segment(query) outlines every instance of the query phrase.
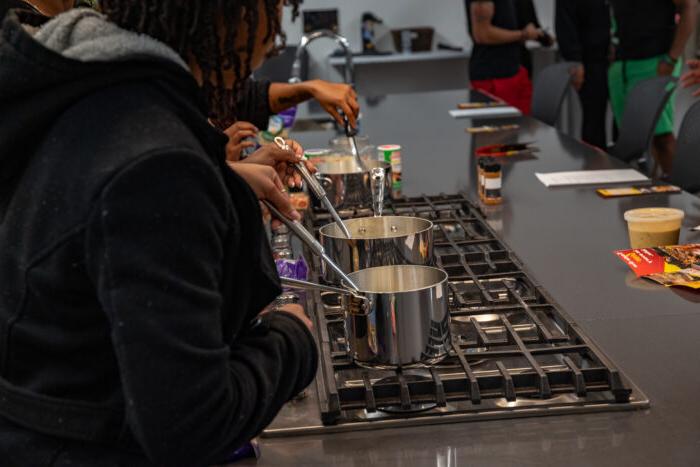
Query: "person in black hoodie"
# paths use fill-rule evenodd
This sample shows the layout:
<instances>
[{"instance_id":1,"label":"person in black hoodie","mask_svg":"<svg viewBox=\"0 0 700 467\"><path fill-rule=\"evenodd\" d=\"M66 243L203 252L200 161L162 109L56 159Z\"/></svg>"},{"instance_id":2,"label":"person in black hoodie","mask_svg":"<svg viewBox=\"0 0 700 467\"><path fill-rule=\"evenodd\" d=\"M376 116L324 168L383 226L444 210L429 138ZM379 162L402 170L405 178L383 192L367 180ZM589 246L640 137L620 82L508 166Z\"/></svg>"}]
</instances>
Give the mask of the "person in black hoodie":
<instances>
[{"instance_id":1,"label":"person in black hoodie","mask_svg":"<svg viewBox=\"0 0 700 467\"><path fill-rule=\"evenodd\" d=\"M280 194L273 168L240 164L236 174L225 162L226 137L208 121L232 119L239 85L262 60L280 32L280 0L210 2L205 0L106 0L101 3L106 16L84 8L60 14L30 36L12 11L3 19L0 34L0 262L0 458L3 466L147 465L194 466L225 462L227 456L269 424L281 406L311 382L318 362L315 344L302 310L294 306L270 310L268 306L280 293L280 284L264 233L257 198Z\"/></svg>"}]
</instances>

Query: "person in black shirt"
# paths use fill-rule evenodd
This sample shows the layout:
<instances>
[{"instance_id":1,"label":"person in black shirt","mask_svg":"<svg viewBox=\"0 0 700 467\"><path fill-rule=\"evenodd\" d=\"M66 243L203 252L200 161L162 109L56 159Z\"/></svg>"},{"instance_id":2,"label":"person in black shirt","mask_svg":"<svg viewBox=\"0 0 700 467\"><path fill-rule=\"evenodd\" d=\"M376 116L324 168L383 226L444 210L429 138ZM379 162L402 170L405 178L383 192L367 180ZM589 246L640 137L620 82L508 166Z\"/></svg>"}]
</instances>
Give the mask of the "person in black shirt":
<instances>
[{"instance_id":1,"label":"person in black shirt","mask_svg":"<svg viewBox=\"0 0 700 467\"><path fill-rule=\"evenodd\" d=\"M474 43L470 64L470 76L472 87L489 93L520 109L525 114L529 114L531 106L532 84L525 68L521 65L520 46L525 41L538 39L543 32L530 23L522 29L517 29L517 19L514 0L465 0L470 34Z\"/></svg>"},{"instance_id":2,"label":"person in black shirt","mask_svg":"<svg viewBox=\"0 0 700 467\"><path fill-rule=\"evenodd\" d=\"M582 140L604 150L607 146L605 121L608 103L608 74L610 43L610 16L608 0L557 0L555 21L560 53L564 60L580 63L574 72L573 84L579 92L583 113Z\"/></svg>"}]
</instances>

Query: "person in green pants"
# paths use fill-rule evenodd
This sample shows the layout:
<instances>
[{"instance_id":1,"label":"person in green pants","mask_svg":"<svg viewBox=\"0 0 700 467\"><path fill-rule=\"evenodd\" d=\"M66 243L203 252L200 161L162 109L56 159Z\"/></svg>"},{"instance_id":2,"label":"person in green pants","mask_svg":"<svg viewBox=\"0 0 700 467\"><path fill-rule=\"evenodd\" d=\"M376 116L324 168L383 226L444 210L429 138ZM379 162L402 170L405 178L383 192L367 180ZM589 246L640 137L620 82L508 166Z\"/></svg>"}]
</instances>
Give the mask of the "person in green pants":
<instances>
[{"instance_id":1,"label":"person in green pants","mask_svg":"<svg viewBox=\"0 0 700 467\"><path fill-rule=\"evenodd\" d=\"M610 0L612 9L615 50L615 60L609 70L609 84L612 109L619 126L629 92L640 81L657 76L672 76L679 77L682 69L682 55L687 41L695 28L697 0ZM670 99L659 120L653 141L652 152L664 175L670 173L676 144L675 138L673 134L675 109L673 99Z\"/></svg>"}]
</instances>

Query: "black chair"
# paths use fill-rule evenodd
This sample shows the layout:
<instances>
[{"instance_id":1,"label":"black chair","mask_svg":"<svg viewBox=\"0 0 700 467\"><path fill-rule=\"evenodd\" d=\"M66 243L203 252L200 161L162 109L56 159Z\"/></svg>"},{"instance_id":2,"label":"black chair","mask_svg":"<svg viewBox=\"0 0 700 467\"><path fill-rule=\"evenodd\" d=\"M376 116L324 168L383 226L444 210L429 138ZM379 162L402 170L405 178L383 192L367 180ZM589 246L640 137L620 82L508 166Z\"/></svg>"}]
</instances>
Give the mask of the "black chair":
<instances>
[{"instance_id":1,"label":"black chair","mask_svg":"<svg viewBox=\"0 0 700 467\"><path fill-rule=\"evenodd\" d=\"M548 66L541 71L536 77L534 81L532 104L532 116L537 119L551 126L555 125L559 117L563 101L570 88L572 77L572 68L577 65L572 62L563 62Z\"/></svg>"},{"instance_id":2,"label":"black chair","mask_svg":"<svg viewBox=\"0 0 700 467\"><path fill-rule=\"evenodd\" d=\"M670 182L692 193L700 193L700 102L697 102L690 107L684 118L678 135L676 151L670 176Z\"/></svg>"},{"instance_id":3,"label":"black chair","mask_svg":"<svg viewBox=\"0 0 700 467\"><path fill-rule=\"evenodd\" d=\"M615 144L608 151L611 155L628 163L635 161L648 156L650 146L658 120L675 87L676 78L670 77L656 77L641 81L629 92L619 128L619 136Z\"/></svg>"}]
</instances>

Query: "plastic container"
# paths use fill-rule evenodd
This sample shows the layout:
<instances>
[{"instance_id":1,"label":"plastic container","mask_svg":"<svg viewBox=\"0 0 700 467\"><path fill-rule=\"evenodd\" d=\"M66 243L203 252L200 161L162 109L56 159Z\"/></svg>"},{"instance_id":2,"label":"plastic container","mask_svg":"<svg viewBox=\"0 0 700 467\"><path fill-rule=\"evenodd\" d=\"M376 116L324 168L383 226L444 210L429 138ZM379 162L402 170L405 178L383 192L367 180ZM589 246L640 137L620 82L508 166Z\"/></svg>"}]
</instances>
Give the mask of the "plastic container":
<instances>
[{"instance_id":1,"label":"plastic container","mask_svg":"<svg viewBox=\"0 0 700 467\"><path fill-rule=\"evenodd\" d=\"M631 246L633 249L644 248L651 248L661 246L677 245L679 241L681 227L684 216L684 212L680 210L671 208L642 208L632 210L625 212L624 217L628 224L628 228Z\"/></svg>"}]
</instances>

